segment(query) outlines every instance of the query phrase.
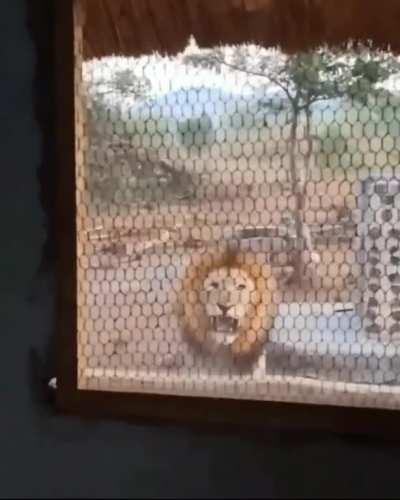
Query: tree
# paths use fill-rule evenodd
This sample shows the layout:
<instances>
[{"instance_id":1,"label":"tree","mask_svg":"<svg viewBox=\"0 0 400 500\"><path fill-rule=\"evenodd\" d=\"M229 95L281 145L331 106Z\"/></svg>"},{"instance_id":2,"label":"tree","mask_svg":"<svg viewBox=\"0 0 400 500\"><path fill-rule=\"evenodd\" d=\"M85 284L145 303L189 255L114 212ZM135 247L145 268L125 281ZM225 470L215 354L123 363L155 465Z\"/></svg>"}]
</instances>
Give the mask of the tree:
<instances>
[{"instance_id":1,"label":"tree","mask_svg":"<svg viewBox=\"0 0 400 500\"><path fill-rule=\"evenodd\" d=\"M91 156L95 156L98 151L113 150L115 154L114 159L118 161L128 160L128 152L130 145L128 138L119 136L113 133L105 134L105 125L109 119L107 113L111 101L121 99L130 99L135 102L147 99L151 94L152 88L150 80L145 76L137 76L132 68L115 71L89 82L87 90L88 97L88 126ZM103 164L97 160L89 162L89 178L92 185L103 201L109 202L114 196L119 180L113 176L111 167Z\"/></svg>"},{"instance_id":2,"label":"tree","mask_svg":"<svg viewBox=\"0 0 400 500\"><path fill-rule=\"evenodd\" d=\"M103 76L87 83L88 104L88 117L90 134L90 138L95 142L98 138L103 136L98 129L100 117L107 114L107 103L105 96L112 99L124 99L128 98L137 101L145 100L151 95L152 87L150 80L145 76L137 76L133 69L122 69L113 73L109 76Z\"/></svg>"},{"instance_id":3,"label":"tree","mask_svg":"<svg viewBox=\"0 0 400 500\"><path fill-rule=\"evenodd\" d=\"M296 247L294 253L294 269L293 280L301 282L305 269L304 254L308 253L311 263L319 263L319 255L314 249L311 233L304 221L305 197L313 151L313 143L311 127L312 106L317 102L345 96L366 103L371 95L384 92L380 85L392 75L400 71L399 59L389 51L372 49L371 45L356 45L350 42L346 50L333 50L323 46L308 52L302 52L291 55L283 53L279 48L263 49L250 45L234 47L230 55L220 49L209 50L204 53L197 49L193 54L186 54L185 62L198 66L219 69L223 66L266 80L276 88L284 99L280 101L281 109L286 109L290 124L289 169L291 187L295 200L294 220L296 236ZM303 139L306 146L303 151L304 160L300 166L296 160L296 151L300 134L299 125L303 118L305 122L305 133ZM261 102L261 108L270 108L271 102Z\"/></svg>"},{"instance_id":4,"label":"tree","mask_svg":"<svg viewBox=\"0 0 400 500\"><path fill-rule=\"evenodd\" d=\"M99 95L112 94L118 95L124 97L130 97L135 100L147 98L151 91L151 81L145 76L138 77L135 73L133 69L125 69L117 71L107 78L105 77L98 79L91 85L91 93Z\"/></svg>"}]
</instances>

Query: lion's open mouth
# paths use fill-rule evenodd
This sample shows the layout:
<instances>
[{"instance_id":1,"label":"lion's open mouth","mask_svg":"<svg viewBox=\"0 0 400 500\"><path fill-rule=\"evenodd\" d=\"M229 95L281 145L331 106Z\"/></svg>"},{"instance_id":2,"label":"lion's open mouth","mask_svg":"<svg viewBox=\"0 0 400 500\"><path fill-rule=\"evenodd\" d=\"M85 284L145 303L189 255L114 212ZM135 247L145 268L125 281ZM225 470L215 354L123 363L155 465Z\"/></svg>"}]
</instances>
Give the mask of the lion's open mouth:
<instances>
[{"instance_id":1,"label":"lion's open mouth","mask_svg":"<svg viewBox=\"0 0 400 500\"><path fill-rule=\"evenodd\" d=\"M211 328L217 332L224 333L233 333L237 331L238 325L238 319L234 318L224 315L217 316L211 316Z\"/></svg>"}]
</instances>

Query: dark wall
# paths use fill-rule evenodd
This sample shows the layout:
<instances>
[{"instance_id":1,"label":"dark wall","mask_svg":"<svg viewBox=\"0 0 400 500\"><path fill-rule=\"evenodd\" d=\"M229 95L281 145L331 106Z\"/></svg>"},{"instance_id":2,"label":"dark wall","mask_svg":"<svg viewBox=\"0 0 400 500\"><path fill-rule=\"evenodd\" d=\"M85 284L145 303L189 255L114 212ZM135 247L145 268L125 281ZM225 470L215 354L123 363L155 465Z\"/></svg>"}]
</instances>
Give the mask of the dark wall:
<instances>
[{"instance_id":1,"label":"dark wall","mask_svg":"<svg viewBox=\"0 0 400 500\"><path fill-rule=\"evenodd\" d=\"M354 497L397 497L399 493L400 450L398 445L324 435L241 435L181 428L143 426L114 422L89 423L56 415L41 389L41 381L53 373L52 341L57 333L54 324L54 243L51 217L56 166L52 155L54 106L52 101L50 80L52 68L50 38L53 20L50 0L3 0L0 27L1 67L0 90L1 194L0 199L2 220L1 305L2 368L0 426L0 497L8 497L116 497L250 497Z\"/></svg>"}]
</instances>

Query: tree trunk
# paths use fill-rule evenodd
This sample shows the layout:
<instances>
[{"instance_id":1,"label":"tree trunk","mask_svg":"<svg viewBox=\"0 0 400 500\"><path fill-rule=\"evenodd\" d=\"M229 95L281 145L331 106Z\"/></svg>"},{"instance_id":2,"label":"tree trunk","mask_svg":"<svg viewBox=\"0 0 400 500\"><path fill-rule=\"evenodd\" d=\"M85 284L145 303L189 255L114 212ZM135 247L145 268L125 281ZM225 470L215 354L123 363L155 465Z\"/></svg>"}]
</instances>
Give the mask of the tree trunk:
<instances>
[{"instance_id":1,"label":"tree trunk","mask_svg":"<svg viewBox=\"0 0 400 500\"><path fill-rule=\"evenodd\" d=\"M305 170L304 181L302 188L303 204L303 225L305 241L305 245L310 255L310 263L316 264L315 263L319 262L320 258L318 254L315 250L310 231L308 227L304 222L304 208L306 196L306 190L308 182L310 179L311 161L313 154L313 146L311 132L311 114L310 103L308 102L305 110L306 116L306 129L307 151L305 155L305 159L304 166Z\"/></svg>"},{"instance_id":2,"label":"tree trunk","mask_svg":"<svg viewBox=\"0 0 400 500\"><path fill-rule=\"evenodd\" d=\"M294 214L296 235L295 248L293 251L293 258L294 272L292 277L293 283L301 283L304 270L303 254L304 240L303 219L304 199L304 195L302 187L300 183L297 171L295 154L296 152L297 133L299 114L298 110L294 108L290 138L290 172L292 191L295 198L295 210Z\"/></svg>"},{"instance_id":3,"label":"tree trunk","mask_svg":"<svg viewBox=\"0 0 400 500\"><path fill-rule=\"evenodd\" d=\"M290 144L290 172L292 191L295 198L295 210L294 214L296 238L295 247L293 251L293 264L294 270L291 281L297 284L301 284L304 278L306 265L305 258L305 250L307 251L309 260L306 264L319 262L319 255L315 251L310 230L304 221L304 215L306 192L307 183L309 179L312 154L312 140L310 130L310 111L308 106L305 110L306 116L306 138L308 145L304 160L304 179L300 179L296 163L296 156L297 132L299 117L299 110L294 107L293 114L293 119L291 127Z\"/></svg>"}]
</instances>

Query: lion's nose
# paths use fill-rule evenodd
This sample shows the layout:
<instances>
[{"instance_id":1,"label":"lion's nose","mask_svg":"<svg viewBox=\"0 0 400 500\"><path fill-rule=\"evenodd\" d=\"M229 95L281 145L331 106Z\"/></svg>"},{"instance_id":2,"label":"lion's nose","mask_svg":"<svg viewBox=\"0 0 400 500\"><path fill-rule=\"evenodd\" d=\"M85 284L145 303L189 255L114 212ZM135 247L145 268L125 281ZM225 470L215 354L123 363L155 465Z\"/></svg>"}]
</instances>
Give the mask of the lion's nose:
<instances>
[{"instance_id":1,"label":"lion's nose","mask_svg":"<svg viewBox=\"0 0 400 500\"><path fill-rule=\"evenodd\" d=\"M221 311L223 315L226 315L227 312L229 308L230 307L222 304L218 304L218 306Z\"/></svg>"}]
</instances>

